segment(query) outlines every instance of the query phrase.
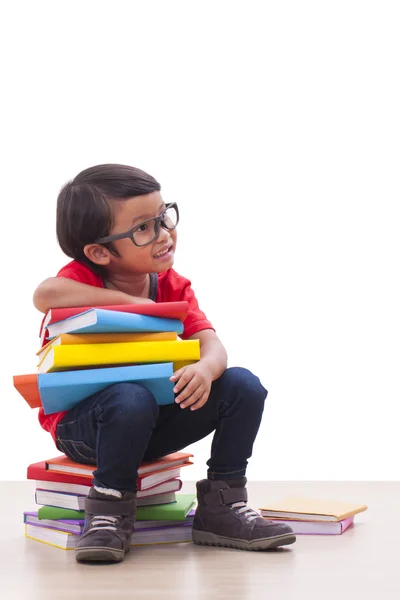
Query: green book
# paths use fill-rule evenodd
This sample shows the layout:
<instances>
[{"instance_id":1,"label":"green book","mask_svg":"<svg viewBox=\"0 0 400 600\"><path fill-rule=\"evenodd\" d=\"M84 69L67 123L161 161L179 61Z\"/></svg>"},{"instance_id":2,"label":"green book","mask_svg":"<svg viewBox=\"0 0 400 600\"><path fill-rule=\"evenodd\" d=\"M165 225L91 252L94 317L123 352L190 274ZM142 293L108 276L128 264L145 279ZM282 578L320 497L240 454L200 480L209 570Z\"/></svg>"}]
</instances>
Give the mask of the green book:
<instances>
[{"instance_id":1,"label":"green book","mask_svg":"<svg viewBox=\"0 0 400 600\"><path fill-rule=\"evenodd\" d=\"M188 514L193 507L195 503L196 496L192 494L176 494L176 501L168 504L143 506L137 507L137 521L157 521L161 520L170 521L181 521L185 520ZM47 506L43 506L38 509L38 519L59 520L65 519L68 520L78 520L85 519L85 511L79 511L70 509Z\"/></svg>"},{"instance_id":2,"label":"green book","mask_svg":"<svg viewBox=\"0 0 400 600\"><path fill-rule=\"evenodd\" d=\"M143 506L137 508L137 520L140 521L147 520L156 521L160 520L171 521L183 521L195 504L196 496L192 494L176 494L176 502L161 505Z\"/></svg>"},{"instance_id":3,"label":"green book","mask_svg":"<svg viewBox=\"0 0 400 600\"><path fill-rule=\"evenodd\" d=\"M54 507L50 506L43 506L38 509L38 519L59 520L80 520L85 519L85 511L81 511L63 508Z\"/></svg>"}]
</instances>

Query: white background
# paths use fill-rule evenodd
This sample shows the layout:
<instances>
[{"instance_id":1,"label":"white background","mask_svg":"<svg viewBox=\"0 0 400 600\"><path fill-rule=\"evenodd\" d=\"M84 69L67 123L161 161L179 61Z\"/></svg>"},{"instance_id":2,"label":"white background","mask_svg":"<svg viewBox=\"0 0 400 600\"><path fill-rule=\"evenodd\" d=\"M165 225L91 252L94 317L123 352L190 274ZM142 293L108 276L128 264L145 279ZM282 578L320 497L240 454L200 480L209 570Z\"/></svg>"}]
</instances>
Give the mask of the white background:
<instances>
[{"instance_id":1,"label":"white background","mask_svg":"<svg viewBox=\"0 0 400 600\"><path fill-rule=\"evenodd\" d=\"M0 379L0 479L24 479L28 463L57 455L49 434L41 430L36 415L13 388L12 375L34 372L40 317L30 300L38 282L56 273L66 261L55 240L55 202L60 187L82 169L103 162L124 162L147 170L161 182L165 202L177 201L182 212L175 268L190 279L202 306L228 349L230 365L244 365L258 374L270 393L248 473L253 480L399 479L399 295L400 13L398 2L380 1L173 2L36 2L14 2L1 9L1 275L2 357ZM195 465L182 474L185 479L204 477L210 439L194 445Z\"/></svg>"}]
</instances>

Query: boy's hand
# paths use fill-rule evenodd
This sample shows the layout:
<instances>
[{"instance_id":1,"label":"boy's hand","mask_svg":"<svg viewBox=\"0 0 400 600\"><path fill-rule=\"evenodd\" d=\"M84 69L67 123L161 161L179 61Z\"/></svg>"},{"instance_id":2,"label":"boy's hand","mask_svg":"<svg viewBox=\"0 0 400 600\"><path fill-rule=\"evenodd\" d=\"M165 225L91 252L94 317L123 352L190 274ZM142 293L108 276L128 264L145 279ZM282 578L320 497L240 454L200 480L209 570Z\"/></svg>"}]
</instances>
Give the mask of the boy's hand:
<instances>
[{"instance_id":1,"label":"boy's hand","mask_svg":"<svg viewBox=\"0 0 400 600\"><path fill-rule=\"evenodd\" d=\"M200 361L184 367L174 373L170 380L177 383L174 388L174 393L179 394L174 400L183 408L190 406L190 410L196 410L202 407L208 400L212 382L212 375L208 367Z\"/></svg>"}]
</instances>

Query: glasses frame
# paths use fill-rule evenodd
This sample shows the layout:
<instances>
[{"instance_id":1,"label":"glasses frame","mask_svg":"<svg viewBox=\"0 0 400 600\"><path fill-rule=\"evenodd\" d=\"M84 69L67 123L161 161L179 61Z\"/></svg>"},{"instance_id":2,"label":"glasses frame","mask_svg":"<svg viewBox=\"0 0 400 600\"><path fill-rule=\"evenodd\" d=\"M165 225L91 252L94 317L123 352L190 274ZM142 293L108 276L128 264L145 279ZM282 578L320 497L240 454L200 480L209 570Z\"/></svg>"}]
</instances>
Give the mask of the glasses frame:
<instances>
[{"instance_id":1,"label":"glasses frame","mask_svg":"<svg viewBox=\"0 0 400 600\"><path fill-rule=\"evenodd\" d=\"M161 226L169 231L175 229L179 222L179 212L177 204L176 202L166 204L165 208L161 214L157 217L152 217L143 221L124 233L111 235L97 239L94 243L103 244L122 239L128 238L138 247L143 247L151 243L158 238ZM153 239L143 244L137 244L134 239L134 234L137 229L148 222L153 220L156 221L155 228L155 235ZM167 227L163 221L164 220L166 211L171 208L175 208L177 216L177 221L174 227Z\"/></svg>"}]
</instances>

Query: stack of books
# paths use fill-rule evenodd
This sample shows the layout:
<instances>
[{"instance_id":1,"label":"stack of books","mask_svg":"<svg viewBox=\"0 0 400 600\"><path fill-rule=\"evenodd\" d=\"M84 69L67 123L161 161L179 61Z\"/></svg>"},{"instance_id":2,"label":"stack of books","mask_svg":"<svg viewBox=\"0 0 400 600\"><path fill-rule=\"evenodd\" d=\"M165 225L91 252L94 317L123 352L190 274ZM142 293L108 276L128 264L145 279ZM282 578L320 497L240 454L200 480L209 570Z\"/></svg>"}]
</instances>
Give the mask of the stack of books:
<instances>
[{"instance_id":1,"label":"stack of books","mask_svg":"<svg viewBox=\"0 0 400 600\"><path fill-rule=\"evenodd\" d=\"M31 408L43 407L45 414L69 410L82 400L111 385L120 382L136 382L148 388L160 405L174 402L173 383L169 379L175 371L200 359L200 340L182 340L178 337L183 331L183 323L188 311L188 302L180 302L126 305L103 307L83 307L50 309L45 316L42 326L41 337L42 345L37 354L38 360L37 373L14 375L14 385Z\"/></svg>"},{"instance_id":2,"label":"stack of books","mask_svg":"<svg viewBox=\"0 0 400 600\"><path fill-rule=\"evenodd\" d=\"M178 337L183 331L183 322L188 313L188 301L177 302L64 308L49 309L43 320L40 335L41 345L37 355L37 372L14 376L14 385L31 408L43 408L46 415L69 410L86 398L117 382L136 382L150 390L159 405L174 403L174 384L170 379L175 371L200 359L200 340L182 340ZM92 483L94 467L75 463L64 456L28 466L28 478L36 481L35 501L42 508L24 514L25 536L64 548L73 548L83 528L84 502ZM190 464L190 454L175 453L151 463L142 464L139 471L138 488L138 527L132 544L190 541L195 495L177 494L181 488L180 469Z\"/></svg>"},{"instance_id":3,"label":"stack of books","mask_svg":"<svg viewBox=\"0 0 400 600\"><path fill-rule=\"evenodd\" d=\"M24 511L25 537L64 549L73 549L79 537L83 532L85 515L84 504L92 483L94 466L83 465L70 460L64 455L29 465L26 478L35 481L35 501L39 506L37 511ZM182 486L180 475L181 468L193 464L190 459L193 455L189 453L176 452L154 461L142 463L137 481L138 489L137 520L131 546L153 544L187 542L192 541L192 525L194 513L195 495L178 493Z\"/></svg>"},{"instance_id":4,"label":"stack of books","mask_svg":"<svg viewBox=\"0 0 400 600\"><path fill-rule=\"evenodd\" d=\"M290 526L296 534L323 535L339 535L345 532L349 527L353 525L355 515L367 510L367 506L363 504L291 496L259 509L262 517L277 523L284 523Z\"/></svg>"}]
</instances>

